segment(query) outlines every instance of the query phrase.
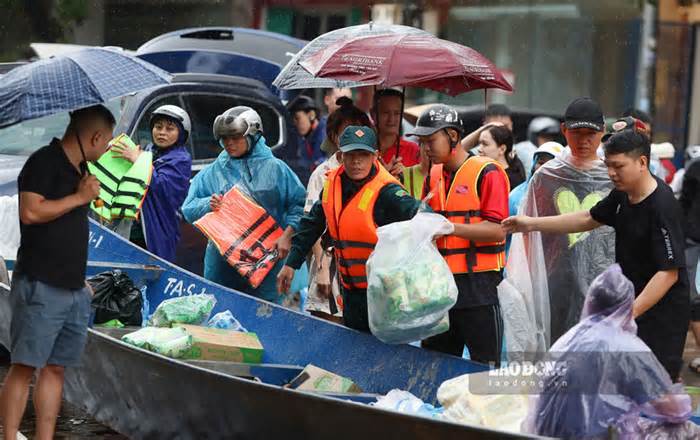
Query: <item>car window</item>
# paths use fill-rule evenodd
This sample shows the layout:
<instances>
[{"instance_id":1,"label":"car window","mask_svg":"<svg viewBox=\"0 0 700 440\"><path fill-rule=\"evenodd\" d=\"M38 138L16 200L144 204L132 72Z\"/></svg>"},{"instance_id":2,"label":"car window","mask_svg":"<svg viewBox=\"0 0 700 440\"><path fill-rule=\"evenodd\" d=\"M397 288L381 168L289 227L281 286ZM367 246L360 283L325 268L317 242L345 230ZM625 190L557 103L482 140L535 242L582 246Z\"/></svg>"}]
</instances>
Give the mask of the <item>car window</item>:
<instances>
[{"instance_id":1,"label":"car window","mask_svg":"<svg viewBox=\"0 0 700 440\"><path fill-rule=\"evenodd\" d=\"M193 125L192 132L193 158L197 160L215 158L222 150L214 138L212 129L214 118L228 109L240 105L248 106L254 109L260 114L263 125L263 133L269 146L274 146L279 142L280 132L279 116L275 110L270 106L239 97L207 94L183 95Z\"/></svg>"},{"instance_id":2,"label":"car window","mask_svg":"<svg viewBox=\"0 0 700 440\"><path fill-rule=\"evenodd\" d=\"M152 134L150 126L150 116L154 110L163 105L174 105L182 107L182 104L178 95L169 95L158 99L151 104L142 115L137 127L133 140L139 145L144 146L152 142Z\"/></svg>"},{"instance_id":3,"label":"car window","mask_svg":"<svg viewBox=\"0 0 700 440\"><path fill-rule=\"evenodd\" d=\"M0 154L27 156L43 146L48 145L53 137L62 138L69 121L69 116L68 112L61 112L53 115L27 121L4 128L0 130ZM117 98L105 104L113 114L118 121L121 113L121 100Z\"/></svg>"}]
</instances>

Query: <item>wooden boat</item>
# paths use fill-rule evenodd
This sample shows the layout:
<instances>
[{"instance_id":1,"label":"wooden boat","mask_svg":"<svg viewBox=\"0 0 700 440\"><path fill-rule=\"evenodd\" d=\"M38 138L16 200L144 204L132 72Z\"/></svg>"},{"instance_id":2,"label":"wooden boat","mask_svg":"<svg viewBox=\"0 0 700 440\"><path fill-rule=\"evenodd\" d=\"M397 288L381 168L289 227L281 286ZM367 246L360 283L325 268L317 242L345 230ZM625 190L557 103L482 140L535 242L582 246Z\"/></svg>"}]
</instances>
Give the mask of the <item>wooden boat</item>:
<instances>
[{"instance_id":1,"label":"wooden boat","mask_svg":"<svg viewBox=\"0 0 700 440\"><path fill-rule=\"evenodd\" d=\"M226 362L178 361L125 344L118 338L130 329L90 329L82 367L67 370L64 392L68 401L84 409L98 421L132 438L256 438L355 439L359 438L446 439L523 438L514 434L387 411L366 404L393 389L407 390L428 403L436 403L436 390L443 381L464 374L487 370L487 366L407 345L386 345L370 335L284 308L215 284L175 266L137 247L96 223L91 221L88 275L115 269L127 272L137 285L144 286L152 310L163 300L177 296L204 293L213 294L217 300L214 312L229 309L244 326L257 334L265 348L263 364L251 365ZM306 392L284 388L309 363L351 379L368 394L344 395ZM7 294L0 298L0 317L7 313Z\"/></svg>"}]
</instances>

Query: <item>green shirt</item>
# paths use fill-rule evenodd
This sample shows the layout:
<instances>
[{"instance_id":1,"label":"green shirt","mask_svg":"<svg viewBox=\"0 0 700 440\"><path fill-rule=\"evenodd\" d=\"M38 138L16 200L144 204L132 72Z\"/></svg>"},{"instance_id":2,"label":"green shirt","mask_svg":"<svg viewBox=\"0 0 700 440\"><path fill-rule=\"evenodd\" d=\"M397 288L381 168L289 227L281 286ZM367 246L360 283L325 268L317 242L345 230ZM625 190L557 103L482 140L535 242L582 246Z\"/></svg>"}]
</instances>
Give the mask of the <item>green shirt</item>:
<instances>
[{"instance_id":1,"label":"green shirt","mask_svg":"<svg viewBox=\"0 0 700 440\"><path fill-rule=\"evenodd\" d=\"M373 210L373 218L378 227L395 222L409 220L416 214L421 206L421 201L414 199L402 186L395 184L388 184L380 190L378 197ZM302 217L299 227L294 236L291 250L286 262L287 265L295 269L299 269L305 260L308 253L326 229L326 217L322 206L323 192L321 196L308 213ZM343 206L365 185L359 185L353 182L343 174L341 179ZM424 206L424 210L431 211L429 207ZM372 176L377 173L374 169Z\"/></svg>"}]
</instances>

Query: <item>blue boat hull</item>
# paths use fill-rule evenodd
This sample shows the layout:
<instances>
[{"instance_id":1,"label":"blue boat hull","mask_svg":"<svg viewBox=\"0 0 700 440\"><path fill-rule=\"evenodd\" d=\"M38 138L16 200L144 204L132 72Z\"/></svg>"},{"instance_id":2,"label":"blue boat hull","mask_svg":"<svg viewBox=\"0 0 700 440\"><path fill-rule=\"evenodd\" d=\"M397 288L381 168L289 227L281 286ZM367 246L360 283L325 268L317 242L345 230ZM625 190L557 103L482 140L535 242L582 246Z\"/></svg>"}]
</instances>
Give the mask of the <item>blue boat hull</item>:
<instances>
[{"instance_id":1,"label":"blue boat hull","mask_svg":"<svg viewBox=\"0 0 700 440\"><path fill-rule=\"evenodd\" d=\"M67 400L84 409L100 422L134 439L264 439L353 440L376 439L429 440L509 439L524 437L497 431L406 415L346 400L350 396L329 396L288 389L225 374L174 360L127 345L96 330L90 330L83 368L67 370L64 391Z\"/></svg>"},{"instance_id":2,"label":"blue boat hull","mask_svg":"<svg viewBox=\"0 0 700 440\"><path fill-rule=\"evenodd\" d=\"M136 282L146 284L151 311L165 299L185 295L206 293L214 295L217 301L214 313L229 309L244 326L258 335L265 349L263 363L305 365L310 363L352 379L364 390L374 393L384 393L396 388L408 391L428 402L435 403L437 389L443 381L464 374L487 370L488 366L407 345L386 345L370 335L294 311L218 285L169 263L127 241L92 221L89 244L89 274L97 273L117 264L122 264L124 269Z\"/></svg>"}]
</instances>

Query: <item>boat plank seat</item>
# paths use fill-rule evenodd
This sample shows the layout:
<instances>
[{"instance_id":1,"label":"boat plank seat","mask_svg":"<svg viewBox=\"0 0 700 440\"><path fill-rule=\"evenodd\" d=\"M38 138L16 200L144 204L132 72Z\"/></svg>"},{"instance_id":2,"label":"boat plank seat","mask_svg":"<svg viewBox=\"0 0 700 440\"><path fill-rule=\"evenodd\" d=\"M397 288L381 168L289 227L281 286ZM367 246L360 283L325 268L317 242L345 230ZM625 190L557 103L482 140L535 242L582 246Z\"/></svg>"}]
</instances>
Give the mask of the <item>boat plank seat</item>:
<instances>
[{"instance_id":1,"label":"boat plank seat","mask_svg":"<svg viewBox=\"0 0 700 440\"><path fill-rule=\"evenodd\" d=\"M121 262L99 261L88 260L86 270L86 276L93 276L102 272L114 270L120 270L128 274L131 278L136 280L153 281L159 279L164 270L161 266L153 264L138 264ZM5 260L6 270L12 271L16 263L16 260L9 260Z\"/></svg>"},{"instance_id":2,"label":"boat plank seat","mask_svg":"<svg viewBox=\"0 0 700 440\"><path fill-rule=\"evenodd\" d=\"M288 384L303 371L303 367L293 365L271 364L252 364L232 362L199 360L183 360L188 364L233 376L258 380L264 383L281 386Z\"/></svg>"}]
</instances>

